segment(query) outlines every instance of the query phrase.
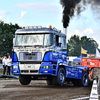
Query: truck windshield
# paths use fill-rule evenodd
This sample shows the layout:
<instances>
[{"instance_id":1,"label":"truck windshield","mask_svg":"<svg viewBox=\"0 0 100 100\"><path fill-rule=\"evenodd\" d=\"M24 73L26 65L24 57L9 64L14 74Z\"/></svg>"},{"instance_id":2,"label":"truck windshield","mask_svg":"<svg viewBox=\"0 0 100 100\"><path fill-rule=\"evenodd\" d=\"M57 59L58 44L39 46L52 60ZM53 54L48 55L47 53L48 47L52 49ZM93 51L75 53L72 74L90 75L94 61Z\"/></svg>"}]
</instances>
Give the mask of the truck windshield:
<instances>
[{"instance_id":1,"label":"truck windshield","mask_svg":"<svg viewBox=\"0 0 100 100\"><path fill-rule=\"evenodd\" d=\"M49 46L53 44L53 34L17 34L16 33L15 38L14 46Z\"/></svg>"}]
</instances>

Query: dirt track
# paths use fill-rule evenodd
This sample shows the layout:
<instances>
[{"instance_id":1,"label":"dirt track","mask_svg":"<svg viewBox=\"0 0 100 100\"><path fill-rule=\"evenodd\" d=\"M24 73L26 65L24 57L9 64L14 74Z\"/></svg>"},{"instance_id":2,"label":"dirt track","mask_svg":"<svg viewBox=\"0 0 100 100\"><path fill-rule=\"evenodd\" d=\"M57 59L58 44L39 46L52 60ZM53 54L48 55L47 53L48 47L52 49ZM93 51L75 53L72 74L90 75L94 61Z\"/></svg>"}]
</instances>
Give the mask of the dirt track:
<instances>
[{"instance_id":1,"label":"dirt track","mask_svg":"<svg viewBox=\"0 0 100 100\"><path fill-rule=\"evenodd\" d=\"M75 87L71 84L64 85L63 87L59 86L47 86L46 81L32 81L29 85L25 86L21 85L18 80L19 79L8 79L2 80L1 78L0 83L0 100L70 100L75 98L84 97L88 97L90 94L91 88L89 87ZM87 100L89 99L85 99L83 100Z\"/></svg>"},{"instance_id":2,"label":"dirt track","mask_svg":"<svg viewBox=\"0 0 100 100\"><path fill-rule=\"evenodd\" d=\"M47 86L46 81L31 81L30 85L24 86L20 84L18 79L12 79L6 78L8 79L1 78L0 81L0 100L71 100L77 98L85 97L89 97L90 96L91 88L92 87L76 87L72 85L74 84L67 84L62 87L60 86ZM0 72L2 74L3 69L1 69ZM82 99L85 100L90 100L88 99Z\"/></svg>"}]
</instances>

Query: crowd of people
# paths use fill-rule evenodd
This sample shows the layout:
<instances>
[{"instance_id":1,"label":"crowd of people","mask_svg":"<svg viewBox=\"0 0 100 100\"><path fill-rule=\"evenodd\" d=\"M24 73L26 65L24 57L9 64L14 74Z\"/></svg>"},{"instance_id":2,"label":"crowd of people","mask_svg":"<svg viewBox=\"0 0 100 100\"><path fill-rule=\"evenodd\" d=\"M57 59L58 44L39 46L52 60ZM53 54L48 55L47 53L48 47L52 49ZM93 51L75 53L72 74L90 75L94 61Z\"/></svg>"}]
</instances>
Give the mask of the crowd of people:
<instances>
[{"instance_id":1,"label":"crowd of people","mask_svg":"<svg viewBox=\"0 0 100 100\"><path fill-rule=\"evenodd\" d=\"M8 58L5 56L0 59L2 59L3 67L4 71L3 69L3 75L5 75L6 71L7 68L7 75L10 75L10 69L12 64L12 60L10 56L8 56Z\"/></svg>"}]
</instances>

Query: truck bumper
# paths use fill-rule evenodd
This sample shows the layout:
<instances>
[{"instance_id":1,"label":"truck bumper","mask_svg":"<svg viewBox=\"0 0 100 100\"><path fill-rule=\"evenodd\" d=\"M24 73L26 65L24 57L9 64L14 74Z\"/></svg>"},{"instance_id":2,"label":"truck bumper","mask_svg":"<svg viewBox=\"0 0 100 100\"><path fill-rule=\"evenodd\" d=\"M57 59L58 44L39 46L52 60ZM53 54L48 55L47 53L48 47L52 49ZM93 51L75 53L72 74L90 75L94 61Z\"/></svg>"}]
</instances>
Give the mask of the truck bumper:
<instances>
[{"instance_id":1,"label":"truck bumper","mask_svg":"<svg viewBox=\"0 0 100 100\"><path fill-rule=\"evenodd\" d=\"M26 65L24 64L20 65L19 63L15 63L11 66L13 66L12 73L12 74L16 74L19 75L17 74L21 75L19 74L24 75L56 75L56 66L55 68L51 62L44 62L41 64L37 64L33 65L35 64L30 64ZM14 67L15 66L17 67ZM34 67L33 68L33 66L34 66Z\"/></svg>"}]
</instances>

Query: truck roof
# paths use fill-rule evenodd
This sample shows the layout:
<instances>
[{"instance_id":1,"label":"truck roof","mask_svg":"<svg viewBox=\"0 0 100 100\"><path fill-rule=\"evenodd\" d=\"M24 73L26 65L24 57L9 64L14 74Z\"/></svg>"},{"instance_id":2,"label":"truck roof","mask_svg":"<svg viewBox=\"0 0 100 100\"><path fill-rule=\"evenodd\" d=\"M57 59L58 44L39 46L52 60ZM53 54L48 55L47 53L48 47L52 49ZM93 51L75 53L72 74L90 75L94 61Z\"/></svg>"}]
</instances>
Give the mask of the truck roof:
<instances>
[{"instance_id":1,"label":"truck roof","mask_svg":"<svg viewBox=\"0 0 100 100\"><path fill-rule=\"evenodd\" d=\"M39 34L46 33L54 33L61 36L67 36L65 34L61 33L61 31L56 29L48 28L29 28L25 29L17 29L15 33L16 34L28 34L28 33L32 34L30 33L34 34L39 33Z\"/></svg>"}]
</instances>

